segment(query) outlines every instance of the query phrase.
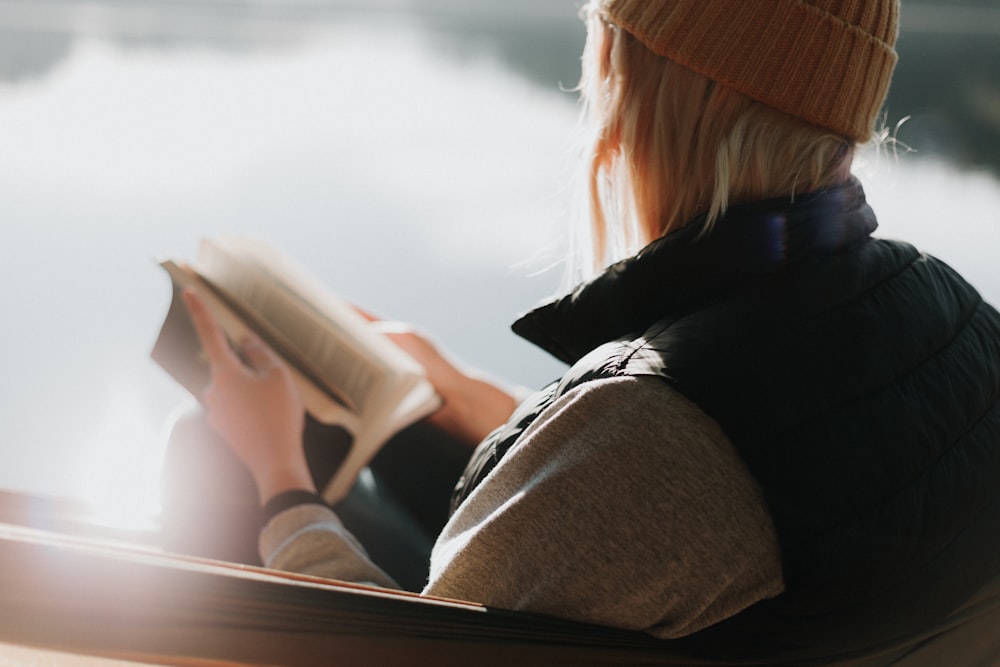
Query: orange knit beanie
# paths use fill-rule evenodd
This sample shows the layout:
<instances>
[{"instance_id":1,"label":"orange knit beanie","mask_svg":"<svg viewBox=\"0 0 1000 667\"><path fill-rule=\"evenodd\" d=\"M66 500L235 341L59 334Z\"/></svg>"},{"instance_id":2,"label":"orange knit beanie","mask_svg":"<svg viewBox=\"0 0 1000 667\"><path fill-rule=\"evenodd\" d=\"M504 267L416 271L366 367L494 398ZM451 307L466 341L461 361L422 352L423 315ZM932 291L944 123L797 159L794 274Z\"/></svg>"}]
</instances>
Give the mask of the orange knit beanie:
<instances>
[{"instance_id":1,"label":"orange knit beanie","mask_svg":"<svg viewBox=\"0 0 1000 667\"><path fill-rule=\"evenodd\" d=\"M788 114L861 142L869 139L888 90L897 55L894 49L898 26L899 0L599 0L604 17L631 33L655 53Z\"/></svg>"}]
</instances>

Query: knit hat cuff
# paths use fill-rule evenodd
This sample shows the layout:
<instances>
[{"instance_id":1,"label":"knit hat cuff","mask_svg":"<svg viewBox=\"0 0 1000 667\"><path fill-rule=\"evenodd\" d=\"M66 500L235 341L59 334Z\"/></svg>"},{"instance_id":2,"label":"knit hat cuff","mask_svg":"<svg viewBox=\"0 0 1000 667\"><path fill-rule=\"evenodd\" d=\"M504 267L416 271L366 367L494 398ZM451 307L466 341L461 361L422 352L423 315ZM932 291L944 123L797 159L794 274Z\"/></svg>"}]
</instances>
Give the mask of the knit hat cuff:
<instances>
[{"instance_id":1,"label":"knit hat cuff","mask_svg":"<svg viewBox=\"0 0 1000 667\"><path fill-rule=\"evenodd\" d=\"M677 0L670 2L649 2L645 0L604 0L603 10L608 19L630 32L654 52L781 111L861 142L869 139L886 94L897 57L893 48L897 19L895 3L868 3L860 8L870 32L803 0L773 0L769 2L705 2L701 0Z\"/></svg>"}]
</instances>

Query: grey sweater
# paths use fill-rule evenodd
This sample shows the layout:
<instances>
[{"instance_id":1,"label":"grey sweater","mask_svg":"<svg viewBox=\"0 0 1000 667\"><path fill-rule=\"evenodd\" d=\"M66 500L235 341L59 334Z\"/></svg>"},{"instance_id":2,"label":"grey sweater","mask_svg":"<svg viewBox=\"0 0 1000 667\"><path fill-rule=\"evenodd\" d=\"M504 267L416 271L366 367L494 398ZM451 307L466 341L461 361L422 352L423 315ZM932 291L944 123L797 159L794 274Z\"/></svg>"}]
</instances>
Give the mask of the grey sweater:
<instances>
[{"instance_id":1,"label":"grey sweater","mask_svg":"<svg viewBox=\"0 0 1000 667\"><path fill-rule=\"evenodd\" d=\"M490 475L457 510L440 535L433 550L426 594L474 601L498 608L529 611L610 626L645 631L662 638L684 636L732 615L759 600L779 594L783 589L780 553L775 531L757 485L717 424L670 386L653 378L617 378L587 383L568 392L540 415ZM261 555L269 567L393 587L393 583L368 557L331 511L318 505L302 505L275 516L260 534Z\"/></svg>"}]
</instances>

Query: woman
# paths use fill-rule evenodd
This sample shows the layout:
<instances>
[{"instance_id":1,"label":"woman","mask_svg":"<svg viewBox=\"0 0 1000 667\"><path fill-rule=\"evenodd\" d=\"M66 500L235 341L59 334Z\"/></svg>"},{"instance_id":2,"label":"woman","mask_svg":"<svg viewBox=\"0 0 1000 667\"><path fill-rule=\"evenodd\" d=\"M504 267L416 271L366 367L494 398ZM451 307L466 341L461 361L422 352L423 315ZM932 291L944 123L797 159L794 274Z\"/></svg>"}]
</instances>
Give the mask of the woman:
<instances>
[{"instance_id":1,"label":"woman","mask_svg":"<svg viewBox=\"0 0 1000 667\"><path fill-rule=\"evenodd\" d=\"M897 0L855 1L592 0L585 9L588 33L581 90L594 139L589 164L591 277L570 294L538 308L517 322L514 329L570 365L563 379L519 404L508 392L456 368L419 336L396 337L426 368L446 403L431 421L470 444L483 438L455 491L453 514L435 544L425 592L648 632L695 651L771 661L835 660L888 651L869 664L886 664L907 645L956 625L956 611L1000 576L1000 315L948 267L905 244L872 239L876 220L850 170L856 144L869 140L896 61ZM257 342L245 344L246 367L235 356L194 295L187 298L213 367L213 385L204 398L213 426L251 471L269 518L259 541L267 565L393 586L318 497L302 452L303 408L281 363Z\"/></svg>"}]
</instances>

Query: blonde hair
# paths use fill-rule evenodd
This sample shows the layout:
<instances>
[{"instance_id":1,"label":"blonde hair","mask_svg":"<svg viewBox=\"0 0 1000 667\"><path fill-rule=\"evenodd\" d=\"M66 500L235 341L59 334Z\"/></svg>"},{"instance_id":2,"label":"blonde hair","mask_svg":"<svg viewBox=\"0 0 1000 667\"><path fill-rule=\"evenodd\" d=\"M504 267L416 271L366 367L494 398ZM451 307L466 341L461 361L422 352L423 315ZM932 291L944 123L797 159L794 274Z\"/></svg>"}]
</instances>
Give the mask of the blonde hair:
<instances>
[{"instance_id":1,"label":"blonde hair","mask_svg":"<svg viewBox=\"0 0 1000 667\"><path fill-rule=\"evenodd\" d=\"M606 20L593 0L583 10L588 29L580 87L585 126L591 134L586 179L588 194L589 237L575 249L578 271L588 276L612 262L634 253L653 240L703 215L703 231L709 231L732 204L793 195L842 183L849 178L854 145L852 140L774 109L654 53L632 35Z\"/></svg>"}]
</instances>

